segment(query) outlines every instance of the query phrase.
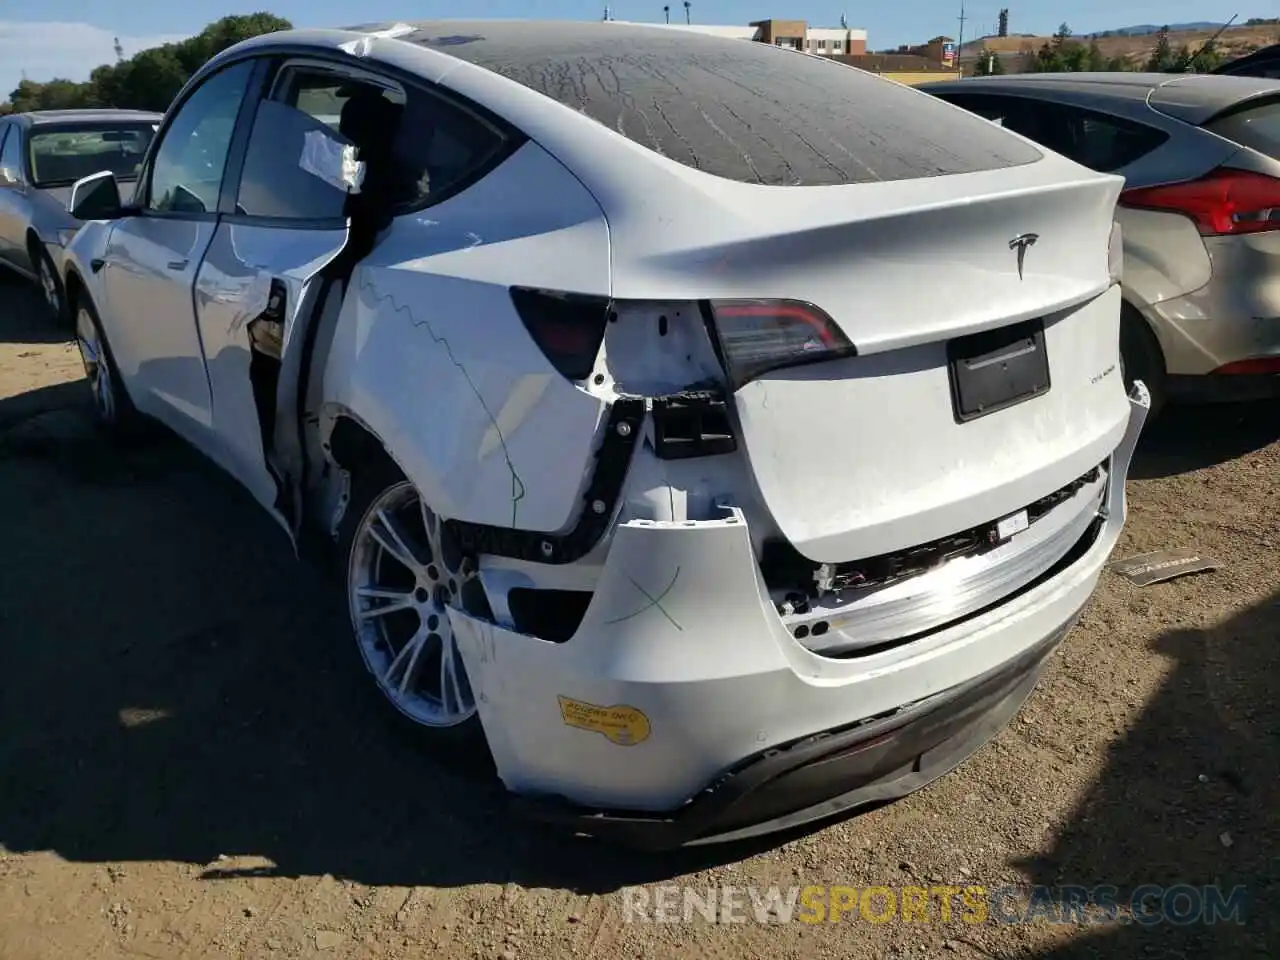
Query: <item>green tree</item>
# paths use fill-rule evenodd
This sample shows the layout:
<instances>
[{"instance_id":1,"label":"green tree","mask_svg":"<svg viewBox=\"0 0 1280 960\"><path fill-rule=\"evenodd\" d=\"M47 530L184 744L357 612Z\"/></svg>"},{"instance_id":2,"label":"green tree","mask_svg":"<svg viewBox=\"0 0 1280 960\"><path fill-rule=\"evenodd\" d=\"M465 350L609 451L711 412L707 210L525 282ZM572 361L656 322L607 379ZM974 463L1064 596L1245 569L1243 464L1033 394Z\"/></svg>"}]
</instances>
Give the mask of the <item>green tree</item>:
<instances>
[{"instance_id":1,"label":"green tree","mask_svg":"<svg viewBox=\"0 0 1280 960\"><path fill-rule=\"evenodd\" d=\"M1208 39L1192 57L1188 68L1189 72L1202 73L1210 73L1223 63L1224 58L1213 39Z\"/></svg>"},{"instance_id":2,"label":"green tree","mask_svg":"<svg viewBox=\"0 0 1280 960\"><path fill-rule=\"evenodd\" d=\"M44 83L40 83L23 79L9 95L13 110L19 112L38 110L73 109L91 105L87 98L86 86L66 79L56 78Z\"/></svg>"},{"instance_id":3,"label":"green tree","mask_svg":"<svg viewBox=\"0 0 1280 960\"><path fill-rule=\"evenodd\" d=\"M251 14L228 16L206 26L199 34L184 41L142 51L129 59L96 67L84 84L58 79L43 83L23 80L9 96L10 109L17 111L95 106L154 110L163 111L186 82L207 60L233 45L254 36L292 28L288 21L265 11Z\"/></svg>"},{"instance_id":4,"label":"green tree","mask_svg":"<svg viewBox=\"0 0 1280 960\"><path fill-rule=\"evenodd\" d=\"M1108 62L1099 45L1096 39L1092 39L1088 48L1086 58L1086 70L1093 72L1106 71L1108 68Z\"/></svg>"},{"instance_id":5,"label":"green tree","mask_svg":"<svg viewBox=\"0 0 1280 960\"><path fill-rule=\"evenodd\" d=\"M1006 69L999 55L984 48L979 54L973 71L976 76L1001 75L1006 74Z\"/></svg>"},{"instance_id":6,"label":"green tree","mask_svg":"<svg viewBox=\"0 0 1280 960\"><path fill-rule=\"evenodd\" d=\"M998 31L997 35L1000 37L1007 37L1009 26L1009 12L1008 8L1003 8L999 10L998 21Z\"/></svg>"},{"instance_id":7,"label":"green tree","mask_svg":"<svg viewBox=\"0 0 1280 960\"><path fill-rule=\"evenodd\" d=\"M114 106L135 109L164 111L191 75L183 67L175 44L167 44L163 46L143 51L120 66L118 79L119 91Z\"/></svg>"},{"instance_id":8,"label":"green tree","mask_svg":"<svg viewBox=\"0 0 1280 960\"><path fill-rule=\"evenodd\" d=\"M1152 72L1163 72L1174 65L1175 59L1168 35L1169 27L1163 26L1158 33L1156 45L1147 64L1147 69Z\"/></svg>"},{"instance_id":9,"label":"green tree","mask_svg":"<svg viewBox=\"0 0 1280 960\"><path fill-rule=\"evenodd\" d=\"M1038 72L1054 73L1063 71L1063 67L1060 50L1049 42L1044 42L1036 53L1034 60L1034 69Z\"/></svg>"}]
</instances>

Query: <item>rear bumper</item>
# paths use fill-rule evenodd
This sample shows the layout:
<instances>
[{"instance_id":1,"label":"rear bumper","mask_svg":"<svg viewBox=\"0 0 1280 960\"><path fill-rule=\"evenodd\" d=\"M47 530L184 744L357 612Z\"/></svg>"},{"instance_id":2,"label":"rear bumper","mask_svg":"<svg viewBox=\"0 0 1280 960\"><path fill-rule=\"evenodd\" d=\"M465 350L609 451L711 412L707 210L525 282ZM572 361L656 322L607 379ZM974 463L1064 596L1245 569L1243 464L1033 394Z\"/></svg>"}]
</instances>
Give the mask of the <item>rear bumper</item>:
<instances>
[{"instance_id":1,"label":"rear bumper","mask_svg":"<svg viewBox=\"0 0 1280 960\"><path fill-rule=\"evenodd\" d=\"M1107 493L1087 532L1050 570L996 604L888 647L839 657L817 654L790 634L767 594L744 518L738 510L722 521L633 521L617 527L586 617L568 642L553 643L453 611L449 612L499 775L524 812L584 832L657 848L726 840L810 823L876 801L905 795L955 766L1004 724L1031 690L1046 660L1088 600L1125 520L1124 480L1150 400L1138 387L1123 438L1110 457Z\"/></svg>"},{"instance_id":2,"label":"rear bumper","mask_svg":"<svg viewBox=\"0 0 1280 960\"><path fill-rule=\"evenodd\" d=\"M906 796L957 766L1006 725L1022 706L1071 624L1066 624L1001 667L888 717L820 733L800 741L757 753L705 788L696 798L671 815L601 810L543 798L512 797L513 810L529 818L623 845L658 850L733 841L794 829L842 815L868 805Z\"/></svg>"}]
</instances>

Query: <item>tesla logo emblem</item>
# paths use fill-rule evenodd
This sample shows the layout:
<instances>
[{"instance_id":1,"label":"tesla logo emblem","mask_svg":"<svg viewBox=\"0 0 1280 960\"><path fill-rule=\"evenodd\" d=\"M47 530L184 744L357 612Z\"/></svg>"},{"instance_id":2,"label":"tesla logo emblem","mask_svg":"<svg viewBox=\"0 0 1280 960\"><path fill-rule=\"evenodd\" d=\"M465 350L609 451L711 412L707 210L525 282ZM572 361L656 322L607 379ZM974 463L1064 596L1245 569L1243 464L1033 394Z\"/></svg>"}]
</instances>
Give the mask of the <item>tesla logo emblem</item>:
<instances>
[{"instance_id":1,"label":"tesla logo emblem","mask_svg":"<svg viewBox=\"0 0 1280 960\"><path fill-rule=\"evenodd\" d=\"M1016 251L1018 275L1021 281L1023 278L1024 262L1027 249L1035 245L1039 238L1039 234L1027 233L1018 236L1009 241L1009 248Z\"/></svg>"}]
</instances>

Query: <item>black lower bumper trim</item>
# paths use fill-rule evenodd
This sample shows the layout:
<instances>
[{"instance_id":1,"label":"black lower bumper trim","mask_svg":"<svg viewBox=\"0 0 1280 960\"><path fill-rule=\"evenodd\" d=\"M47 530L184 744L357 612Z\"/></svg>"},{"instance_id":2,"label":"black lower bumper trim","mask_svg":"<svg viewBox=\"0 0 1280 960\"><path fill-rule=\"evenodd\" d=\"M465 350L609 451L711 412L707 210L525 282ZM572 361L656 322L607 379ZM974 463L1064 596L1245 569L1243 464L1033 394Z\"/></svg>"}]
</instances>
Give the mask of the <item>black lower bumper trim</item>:
<instances>
[{"instance_id":1,"label":"black lower bumper trim","mask_svg":"<svg viewBox=\"0 0 1280 960\"><path fill-rule=\"evenodd\" d=\"M1166 383L1169 398L1182 403L1226 403L1260 401L1280 398L1280 374L1207 374L1203 375L1170 375Z\"/></svg>"},{"instance_id":2,"label":"black lower bumper trim","mask_svg":"<svg viewBox=\"0 0 1280 960\"><path fill-rule=\"evenodd\" d=\"M1071 626L1070 622L1016 658L989 673L885 716L812 736L747 758L676 811L663 813L592 810L558 798L511 796L516 813L614 843L652 850L734 841L806 826L875 803L905 796L951 770L983 745L1015 715L1039 679L1048 658Z\"/></svg>"}]
</instances>

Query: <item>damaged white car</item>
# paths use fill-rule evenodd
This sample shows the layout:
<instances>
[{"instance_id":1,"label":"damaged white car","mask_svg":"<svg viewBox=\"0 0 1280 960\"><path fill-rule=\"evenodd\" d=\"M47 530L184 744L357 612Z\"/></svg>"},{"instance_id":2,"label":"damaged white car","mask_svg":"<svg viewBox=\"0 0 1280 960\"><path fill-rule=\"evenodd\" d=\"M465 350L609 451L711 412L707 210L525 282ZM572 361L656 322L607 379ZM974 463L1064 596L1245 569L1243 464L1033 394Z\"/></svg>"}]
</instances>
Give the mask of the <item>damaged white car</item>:
<instances>
[{"instance_id":1,"label":"damaged white car","mask_svg":"<svg viewBox=\"0 0 1280 960\"><path fill-rule=\"evenodd\" d=\"M162 421L239 479L300 545L337 543L356 649L384 699L432 745L461 759L487 758L524 811L602 837L666 848L804 824L916 789L968 756L1015 713L1092 591L1125 518L1124 479L1148 403L1140 383L1127 398L1118 369L1119 247L1111 216L1121 185L933 97L822 58L674 29L612 23L445 22L271 34L235 46L201 69L170 108L127 204L107 173L77 184L73 206L89 223L71 245L65 280L101 419L122 430L142 416Z\"/></svg>"}]
</instances>

